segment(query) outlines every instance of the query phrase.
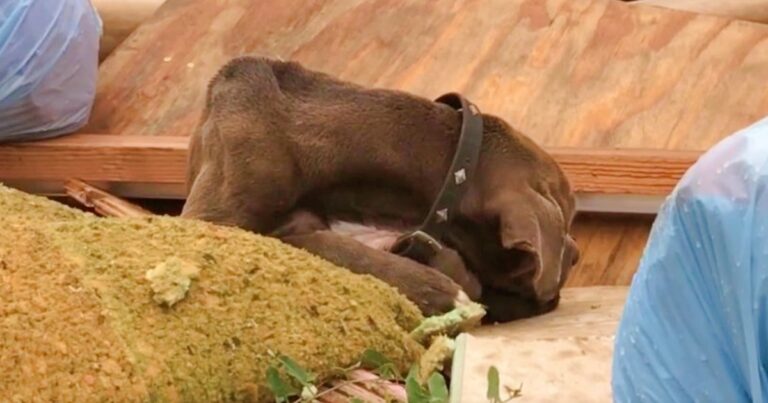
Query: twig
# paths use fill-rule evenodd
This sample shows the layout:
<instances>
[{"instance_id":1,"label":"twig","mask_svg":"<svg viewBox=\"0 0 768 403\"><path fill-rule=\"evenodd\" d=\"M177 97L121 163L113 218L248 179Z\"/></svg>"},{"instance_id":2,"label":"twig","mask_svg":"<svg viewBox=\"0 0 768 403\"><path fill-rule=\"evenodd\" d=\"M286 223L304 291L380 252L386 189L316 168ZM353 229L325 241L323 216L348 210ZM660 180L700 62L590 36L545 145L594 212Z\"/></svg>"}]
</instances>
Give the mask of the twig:
<instances>
[{"instance_id":1,"label":"twig","mask_svg":"<svg viewBox=\"0 0 768 403\"><path fill-rule=\"evenodd\" d=\"M122 217L142 217L152 215L152 213L138 206L79 180L75 179L71 179L65 185L66 192L69 196L85 206L89 208L93 208L97 213L103 216Z\"/></svg>"}]
</instances>

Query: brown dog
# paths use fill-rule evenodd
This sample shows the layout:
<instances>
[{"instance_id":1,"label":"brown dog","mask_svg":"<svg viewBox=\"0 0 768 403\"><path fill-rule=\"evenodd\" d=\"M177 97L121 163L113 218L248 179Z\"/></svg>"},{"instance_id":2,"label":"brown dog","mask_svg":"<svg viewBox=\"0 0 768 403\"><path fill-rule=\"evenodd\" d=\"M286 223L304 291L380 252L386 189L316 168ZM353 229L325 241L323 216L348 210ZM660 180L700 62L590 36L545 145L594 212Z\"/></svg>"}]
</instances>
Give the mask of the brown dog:
<instances>
[{"instance_id":1,"label":"brown dog","mask_svg":"<svg viewBox=\"0 0 768 403\"><path fill-rule=\"evenodd\" d=\"M487 320L505 321L554 310L567 275L579 254L569 232L574 214L574 199L568 181L555 161L533 142L496 117L483 114L482 146L476 170L462 199L441 251L425 265L369 246L330 230L351 226L335 219L389 226L392 234L419 225L439 192L457 146L462 115L451 107L398 91L363 88L302 67L298 64L255 57L240 57L226 64L210 82L204 115L191 140L188 182L190 189L182 216L242 227L255 232L272 235L358 273L369 273L399 289L428 315L448 311L467 296L488 306Z\"/></svg>"}]
</instances>

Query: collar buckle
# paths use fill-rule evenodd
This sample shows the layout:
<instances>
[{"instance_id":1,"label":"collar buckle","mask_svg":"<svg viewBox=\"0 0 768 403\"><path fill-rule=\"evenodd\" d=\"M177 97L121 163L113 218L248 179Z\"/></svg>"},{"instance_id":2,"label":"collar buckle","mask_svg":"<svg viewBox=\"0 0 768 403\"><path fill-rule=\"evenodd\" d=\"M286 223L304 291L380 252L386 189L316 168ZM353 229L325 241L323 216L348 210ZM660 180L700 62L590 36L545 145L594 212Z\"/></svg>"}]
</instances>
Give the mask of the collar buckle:
<instances>
[{"instance_id":1,"label":"collar buckle","mask_svg":"<svg viewBox=\"0 0 768 403\"><path fill-rule=\"evenodd\" d=\"M397 239L390 250L392 252L398 255L414 260L423 264L427 264L439 251L443 249L443 245L436 239L427 233L420 230L417 230L404 235Z\"/></svg>"}]
</instances>

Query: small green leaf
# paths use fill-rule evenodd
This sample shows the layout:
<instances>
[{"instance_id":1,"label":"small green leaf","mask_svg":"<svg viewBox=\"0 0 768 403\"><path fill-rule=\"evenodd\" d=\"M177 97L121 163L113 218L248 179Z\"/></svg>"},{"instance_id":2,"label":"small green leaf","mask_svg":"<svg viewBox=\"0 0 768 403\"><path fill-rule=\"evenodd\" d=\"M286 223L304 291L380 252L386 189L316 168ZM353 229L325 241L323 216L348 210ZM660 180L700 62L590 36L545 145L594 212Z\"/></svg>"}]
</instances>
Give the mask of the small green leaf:
<instances>
[{"instance_id":1,"label":"small green leaf","mask_svg":"<svg viewBox=\"0 0 768 403\"><path fill-rule=\"evenodd\" d=\"M288 374L299 382L303 386L309 386L314 380L314 375L310 373L303 368L297 363L287 356L282 355L278 358L281 363Z\"/></svg>"},{"instance_id":2,"label":"small green leaf","mask_svg":"<svg viewBox=\"0 0 768 403\"><path fill-rule=\"evenodd\" d=\"M394 364L385 364L376 369L375 373L385 380L401 380L402 378Z\"/></svg>"},{"instance_id":3,"label":"small green leaf","mask_svg":"<svg viewBox=\"0 0 768 403\"><path fill-rule=\"evenodd\" d=\"M448 403L449 399L449 392L444 377L438 372L434 372L428 380L428 385L430 396L429 402L433 403Z\"/></svg>"},{"instance_id":4,"label":"small green leaf","mask_svg":"<svg viewBox=\"0 0 768 403\"><path fill-rule=\"evenodd\" d=\"M429 395L428 391L423 388L420 384L418 380L418 366L414 365L411 369L406 379L406 385L405 385L408 403L430 403Z\"/></svg>"},{"instance_id":5,"label":"small green leaf","mask_svg":"<svg viewBox=\"0 0 768 403\"><path fill-rule=\"evenodd\" d=\"M271 366L267 370L266 376L268 386L274 395L277 402L280 403L287 402L289 397L294 396L298 391L283 380L280 375L277 369Z\"/></svg>"},{"instance_id":6,"label":"small green leaf","mask_svg":"<svg viewBox=\"0 0 768 403\"><path fill-rule=\"evenodd\" d=\"M365 403L362 399L358 398L352 398L350 401L350 403Z\"/></svg>"},{"instance_id":7,"label":"small green leaf","mask_svg":"<svg viewBox=\"0 0 768 403\"><path fill-rule=\"evenodd\" d=\"M361 358L361 362L363 366L367 369L372 369L379 368L385 365L390 364L394 365L394 363L385 356L377 351L371 349L367 349L363 354Z\"/></svg>"},{"instance_id":8,"label":"small green leaf","mask_svg":"<svg viewBox=\"0 0 768 403\"><path fill-rule=\"evenodd\" d=\"M362 367L372 371L384 379L389 380L400 380L402 379L396 366L392 361L382 354L372 349L368 349L362 354L361 361Z\"/></svg>"},{"instance_id":9,"label":"small green leaf","mask_svg":"<svg viewBox=\"0 0 768 403\"><path fill-rule=\"evenodd\" d=\"M491 402L495 403L501 401L500 390L500 385L499 374L498 370L494 365L488 368L487 379L488 384L487 391L487 397Z\"/></svg>"}]
</instances>

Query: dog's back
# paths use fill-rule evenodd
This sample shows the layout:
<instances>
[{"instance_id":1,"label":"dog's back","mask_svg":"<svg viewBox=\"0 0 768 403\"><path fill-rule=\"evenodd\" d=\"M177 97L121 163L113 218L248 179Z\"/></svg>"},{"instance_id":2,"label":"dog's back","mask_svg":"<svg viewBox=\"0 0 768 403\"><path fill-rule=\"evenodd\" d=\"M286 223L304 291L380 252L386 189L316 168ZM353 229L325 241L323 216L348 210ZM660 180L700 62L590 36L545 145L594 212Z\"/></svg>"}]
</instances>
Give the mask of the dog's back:
<instances>
[{"instance_id":1,"label":"dog's back","mask_svg":"<svg viewBox=\"0 0 768 403\"><path fill-rule=\"evenodd\" d=\"M449 108L399 91L366 88L338 80L325 74L308 70L298 64L257 57L240 57L226 64L210 83L205 119L211 118L211 112L232 119L246 119L250 122L230 122L226 124L257 127L258 133L243 133L242 142L258 146L258 136L268 136L288 149L308 186L320 188L343 182L357 182L374 181L378 184L393 184L411 186L413 191L423 191L423 184L431 182L424 178L441 177L449 164L455 140L434 135L436 131L458 131L459 115ZM415 154L414 150L425 150L433 152ZM260 147L248 147L255 151Z\"/></svg>"}]
</instances>

